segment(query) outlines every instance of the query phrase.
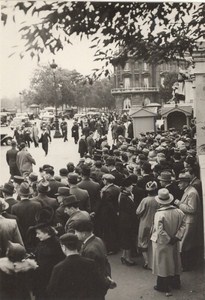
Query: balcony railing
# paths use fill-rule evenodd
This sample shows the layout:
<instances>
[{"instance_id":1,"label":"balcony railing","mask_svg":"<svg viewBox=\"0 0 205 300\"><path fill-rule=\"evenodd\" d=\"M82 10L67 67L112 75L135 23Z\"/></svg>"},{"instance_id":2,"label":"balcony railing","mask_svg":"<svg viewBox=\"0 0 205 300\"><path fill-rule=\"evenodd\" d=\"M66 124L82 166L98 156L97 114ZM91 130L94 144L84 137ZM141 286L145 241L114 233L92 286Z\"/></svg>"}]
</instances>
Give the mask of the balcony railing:
<instances>
[{"instance_id":1,"label":"balcony railing","mask_svg":"<svg viewBox=\"0 0 205 300\"><path fill-rule=\"evenodd\" d=\"M115 88L111 90L112 95L113 94L120 93L128 93L143 92L157 92L160 90L156 87L131 87L129 88Z\"/></svg>"}]
</instances>

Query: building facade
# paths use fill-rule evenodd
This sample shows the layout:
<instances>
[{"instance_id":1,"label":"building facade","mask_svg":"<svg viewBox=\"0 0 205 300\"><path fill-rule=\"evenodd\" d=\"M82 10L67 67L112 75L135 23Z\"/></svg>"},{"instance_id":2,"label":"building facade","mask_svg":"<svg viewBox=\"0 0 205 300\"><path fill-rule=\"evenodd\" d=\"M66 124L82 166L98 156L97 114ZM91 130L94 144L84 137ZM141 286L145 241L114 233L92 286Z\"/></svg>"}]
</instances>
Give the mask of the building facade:
<instances>
[{"instance_id":1,"label":"building facade","mask_svg":"<svg viewBox=\"0 0 205 300\"><path fill-rule=\"evenodd\" d=\"M119 111L129 111L131 107L136 106L143 106L154 102L161 103L161 99L159 99L159 90L161 84L162 86L165 77L167 73L177 72L178 74L179 68L184 68L185 62L180 62L180 66L176 61L165 63L159 65L155 64L149 64L143 61L136 60L131 57L127 61L124 68L120 65L114 65L114 76L115 88L111 92L115 98L116 108Z\"/></svg>"}]
</instances>

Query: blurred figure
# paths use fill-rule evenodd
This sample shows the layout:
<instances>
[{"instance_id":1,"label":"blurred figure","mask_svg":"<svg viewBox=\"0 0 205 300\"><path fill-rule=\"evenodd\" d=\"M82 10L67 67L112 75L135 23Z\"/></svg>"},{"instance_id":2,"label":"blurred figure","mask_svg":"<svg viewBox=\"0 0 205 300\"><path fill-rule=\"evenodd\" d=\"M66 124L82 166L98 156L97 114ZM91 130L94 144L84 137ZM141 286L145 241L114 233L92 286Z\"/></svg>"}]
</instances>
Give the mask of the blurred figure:
<instances>
[{"instance_id":1,"label":"blurred figure","mask_svg":"<svg viewBox=\"0 0 205 300\"><path fill-rule=\"evenodd\" d=\"M51 137L49 133L46 129L47 128L43 127L42 130L43 131L39 140L39 143L42 143L42 149L44 150L45 154L46 157L48 153L48 146L49 140L51 143Z\"/></svg>"},{"instance_id":2,"label":"blurred figure","mask_svg":"<svg viewBox=\"0 0 205 300\"><path fill-rule=\"evenodd\" d=\"M16 176L20 175L19 169L18 169L16 161L18 150L16 148L17 145L15 141L12 141L11 144L11 149L6 152L6 159L7 163L9 166L11 178L13 178L13 176L18 175Z\"/></svg>"}]
</instances>

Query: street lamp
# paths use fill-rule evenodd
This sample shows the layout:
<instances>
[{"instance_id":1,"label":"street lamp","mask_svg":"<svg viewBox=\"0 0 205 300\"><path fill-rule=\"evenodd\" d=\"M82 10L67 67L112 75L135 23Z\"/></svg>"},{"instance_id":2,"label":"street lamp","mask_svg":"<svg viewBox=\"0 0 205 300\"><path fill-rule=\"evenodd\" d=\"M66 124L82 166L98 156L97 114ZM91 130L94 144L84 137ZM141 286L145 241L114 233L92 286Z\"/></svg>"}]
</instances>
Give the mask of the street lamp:
<instances>
[{"instance_id":1,"label":"street lamp","mask_svg":"<svg viewBox=\"0 0 205 300\"><path fill-rule=\"evenodd\" d=\"M23 93L21 92L19 92L20 98L20 111L22 114L22 101L23 103L22 99Z\"/></svg>"},{"instance_id":2,"label":"street lamp","mask_svg":"<svg viewBox=\"0 0 205 300\"><path fill-rule=\"evenodd\" d=\"M53 71L54 84L55 96L55 129L54 138L61 138L62 136L59 129L59 124L57 112L57 101L58 99L57 86L55 72L55 71L57 67L57 63L56 65L55 61L54 59L51 65L50 63L50 66Z\"/></svg>"}]
</instances>

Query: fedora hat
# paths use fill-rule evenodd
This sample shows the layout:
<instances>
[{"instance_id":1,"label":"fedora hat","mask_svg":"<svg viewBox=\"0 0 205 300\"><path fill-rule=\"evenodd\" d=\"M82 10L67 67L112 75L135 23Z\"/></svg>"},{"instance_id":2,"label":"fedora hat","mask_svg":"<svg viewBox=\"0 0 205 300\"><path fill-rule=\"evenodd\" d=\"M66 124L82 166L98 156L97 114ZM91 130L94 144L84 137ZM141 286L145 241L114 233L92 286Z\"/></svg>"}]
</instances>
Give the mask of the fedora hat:
<instances>
[{"instance_id":1,"label":"fedora hat","mask_svg":"<svg viewBox=\"0 0 205 300\"><path fill-rule=\"evenodd\" d=\"M28 196L32 194L32 192L28 183L26 182L22 182L19 189L19 195L22 196Z\"/></svg>"},{"instance_id":2,"label":"fedora hat","mask_svg":"<svg viewBox=\"0 0 205 300\"><path fill-rule=\"evenodd\" d=\"M9 204L2 198L0 198L0 211L5 211L9 208Z\"/></svg>"},{"instance_id":3,"label":"fedora hat","mask_svg":"<svg viewBox=\"0 0 205 300\"><path fill-rule=\"evenodd\" d=\"M7 183L6 182L2 188L0 188L2 192L8 193L9 195L13 195L14 191L14 185L10 182Z\"/></svg>"},{"instance_id":4,"label":"fedora hat","mask_svg":"<svg viewBox=\"0 0 205 300\"><path fill-rule=\"evenodd\" d=\"M183 181L190 182L191 180L192 179L190 174L186 173L180 173L178 178L177 182Z\"/></svg>"},{"instance_id":5,"label":"fedora hat","mask_svg":"<svg viewBox=\"0 0 205 300\"><path fill-rule=\"evenodd\" d=\"M59 171L60 176L67 176L68 174L68 170L65 168L61 168Z\"/></svg>"},{"instance_id":6,"label":"fedora hat","mask_svg":"<svg viewBox=\"0 0 205 300\"><path fill-rule=\"evenodd\" d=\"M58 193L55 194L55 196L70 196L70 189L67 187L59 187L58 189Z\"/></svg>"},{"instance_id":7,"label":"fedora hat","mask_svg":"<svg viewBox=\"0 0 205 300\"><path fill-rule=\"evenodd\" d=\"M162 181L169 182L173 181L175 178L171 176L173 175L171 173L167 171L163 171L163 173L162 171L159 177L158 175L158 180Z\"/></svg>"},{"instance_id":8,"label":"fedora hat","mask_svg":"<svg viewBox=\"0 0 205 300\"><path fill-rule=\"evenodd\" d=\"M168 190L165 188L163 188L158 191L158 195L155 198L156 201L160 204L165 204L163 205L170 204L173 200L174 198L172 194L170 194Z\"/></svg>"},{"instance_id":9,"label":"fedora hat","mask_svg":"<svg viewBox=\"0 0 205 300\"><path fill-rule=\"evenodd\" d=\"M43 181L39 182L39 184L37 185L37 189L39 193L48 193L46 192L50 191L50 189L49 182L47 181Z\"/></svg>"},{"instance_id":10,"label":"fedora hat","mask_svg":"<svg viewBox=\"0 0 205 300\"><path fill-rule=\"evenodd\" d=\"M14 182L20 184L23 182L24 182L24 177L23 176L19 176L15 175L13 178Z\"/></svg>"},{"instance_id":11,"label":"fedora hat","mask_svg":"<svg viewBox=\"0 0 205 300\"><path fill-rule=\"evenodd\" d=\"M76 197L75 195L72 195L65 197L63 200L62 206L64 207L69 206L73 205L71 204L79 203L79 202Z\"/></svg>"},{"instance_id":12,"label":"fedora hat","mask_svg":"<svg viewBox=\"0 0 205 300\"><path fill-rule=\"evenodd\" d=\"M38 180L38 175L37 174L32 172L32 173L29 174L29 179L33 182L34 182Z\"/></svg>"},{"instance_id":13,"label":"fedora hat","mask_svg":"<svg viewBox=\"0 0 205 300\"><path fill-rule=\"evenodd\" d=\"M149 181L146 185L146 190L149 191L154 191L158 189L157 183L154 181Z\"/></svg>"},{"instance_id":14,"label":"fedora hat","mask_svg":"<svg viewBox=\"0 0 205 300\"><path fill-rule=\"evenodd\" d=\"M77 184L78 182L78 174L74 173L69 173L68 175L68 179L69 183L73 184Z\"/></svg>"},{"instance_id":15,"label":"fedora hat","mask_svg":"<svg viewBox=\"0 0 205 300\"><path fill-rule=\"evenodd\" d=\"M23 246L18 243L13 243L10 241L8 241L7 256L8 257L10 261L15 262L19 262L23 260L26 256L26 251L24 247L25 246Z\"/></svg>"}]
</instances>

